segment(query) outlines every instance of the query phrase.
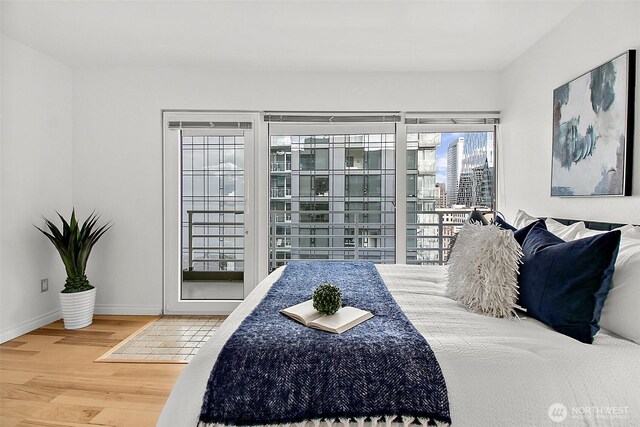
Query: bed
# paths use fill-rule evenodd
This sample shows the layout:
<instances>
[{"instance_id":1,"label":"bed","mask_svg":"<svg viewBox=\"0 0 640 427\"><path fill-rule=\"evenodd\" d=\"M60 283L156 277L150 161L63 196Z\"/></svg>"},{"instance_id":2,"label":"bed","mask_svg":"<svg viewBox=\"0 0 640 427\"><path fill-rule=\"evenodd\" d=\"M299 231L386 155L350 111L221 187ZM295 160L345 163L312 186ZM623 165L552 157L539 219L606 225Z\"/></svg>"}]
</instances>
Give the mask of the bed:
<instances>
[{"instance_id":1,"label":"bed","mask_svg":"<svg viewBox=\"0 0 640 427\"><path fill-rule=\"evenodd\" d=\"M452 426L471 426L554 425L554 421L567 425L640 425L640 345L601 329L593 345L587 345L559 333L542 323L525 315L513 320L490 317L475 313L444 295L447 279L446 266L376 265L377 269L389 290L410 321L426 339L436 356L446 380ZM168 427L197 425L208 378L219 353L228 339L262 299L284 271L282 266L264 279L230 316L186 368L172 391L157 425Z\"/></svg>"}]
</instances>

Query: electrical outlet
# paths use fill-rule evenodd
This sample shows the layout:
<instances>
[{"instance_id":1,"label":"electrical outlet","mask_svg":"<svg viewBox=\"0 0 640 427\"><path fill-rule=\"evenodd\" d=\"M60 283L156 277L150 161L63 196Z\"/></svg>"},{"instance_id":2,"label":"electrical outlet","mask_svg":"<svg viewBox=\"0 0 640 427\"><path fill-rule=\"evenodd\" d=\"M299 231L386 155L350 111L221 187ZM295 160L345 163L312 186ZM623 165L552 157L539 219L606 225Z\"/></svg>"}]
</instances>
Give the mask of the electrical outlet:
<instances>
[{"instance_id":1,"label":"electrical outlet","mask_svg":"<svg viewBox=\"0 0 640 427\"><path fill-rule=\"evenodd\" d=\"M48 291L48 278L46 278L41 280L41 293L44 292Z\"/></svg>"}]
</instances>

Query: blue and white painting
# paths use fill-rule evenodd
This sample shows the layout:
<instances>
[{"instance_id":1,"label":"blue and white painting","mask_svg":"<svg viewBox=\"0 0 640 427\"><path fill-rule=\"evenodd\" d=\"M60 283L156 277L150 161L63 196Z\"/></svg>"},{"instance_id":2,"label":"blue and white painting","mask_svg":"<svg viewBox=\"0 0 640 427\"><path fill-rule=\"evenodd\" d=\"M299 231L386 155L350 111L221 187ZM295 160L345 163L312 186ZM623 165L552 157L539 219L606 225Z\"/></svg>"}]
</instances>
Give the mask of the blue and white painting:
<instances>
[{"instance_id":1,"label":"blue and white painting","mask_svg":"<svg viewBox=\"0 0 640 427\"><path fill-rule=\"evenodd\" d=\"M554 91L552 167L551 196L597 196L630 195L630 182L625 175L627 164L626 154L628 141L633 135L627 135L629 129L627 120L632 120L632 116L628 118L629 84L629 60L634 51L630 51L600 66L564 85Z\"/></svg>"}]
</instances>

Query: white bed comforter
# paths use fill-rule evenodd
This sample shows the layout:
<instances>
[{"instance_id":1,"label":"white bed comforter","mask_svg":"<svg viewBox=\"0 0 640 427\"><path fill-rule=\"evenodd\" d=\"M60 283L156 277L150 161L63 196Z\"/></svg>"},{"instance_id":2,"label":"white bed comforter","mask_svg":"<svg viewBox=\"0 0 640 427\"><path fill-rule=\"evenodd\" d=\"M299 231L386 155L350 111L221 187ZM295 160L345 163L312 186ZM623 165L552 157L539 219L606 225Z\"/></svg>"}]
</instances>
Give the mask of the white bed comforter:
<instances>
[{"instance_id":1,"label":"white bed comforter","mask_svg":"<svg viewBox=\"0 0 640 427\"><path fill-rule=\"evenodd\" d=\"M454 426L537 426L551 425L572 426L592 425L640 426L640 345L616 337L604 331L598 332L594 345L587 345L555 332L534 319L509 320L493 318L471 312L443 295L447 269L437 266L378 265L378 270L396 300L417 329L425 336L440 363L448 389L451 417ZM230 316L190 363L177 382L163 410L158 425L163 427L196 426L203 395L210 372L224 343L257 304L282 272L282 268L275 271L261 283Z\"/></svg>"}]
</instances>

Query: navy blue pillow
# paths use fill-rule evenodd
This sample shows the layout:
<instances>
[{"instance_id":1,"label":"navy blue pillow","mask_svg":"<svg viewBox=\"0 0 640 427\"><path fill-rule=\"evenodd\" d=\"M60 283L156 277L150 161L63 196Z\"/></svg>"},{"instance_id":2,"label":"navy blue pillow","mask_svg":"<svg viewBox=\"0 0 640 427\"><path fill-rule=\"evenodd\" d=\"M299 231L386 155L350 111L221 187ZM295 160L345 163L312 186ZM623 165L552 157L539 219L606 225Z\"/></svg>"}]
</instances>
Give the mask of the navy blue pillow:
<instances>
[{"instance_id":1,"label":"navy blue pillow","mask_svg":"<svg viewBox=\"0 0 640 427\"><path fill-rule=\"evenodd\" d=\"M501 228L514 231L514 237L517 242L522 246L525 239L530 230L537 224L540 224L546 230L546 223L541 219L536 221L522 228L518 229L508 223L498 216L497 215L494 224Z\"/></svg>"},{"instance_id":2,"label":"navy blue pillow","mask_svg":"<svg viewBox=\"0 0 640 427\"><path fill-rule=\"evenodd\" d=\"M537 223L528 233L522 247L524 254L519 277L519 305L527 310L529 315L552 327L557 331L585 343L591 343L598 330L601 311L610 288L621 234L618 230L595 236L567 242L556 236Z\"/></svg>"},{"instance_id":3,"label":"navy blue pillow","mask_svg":"<svg viewBox=\"0 0 640 427\"><path fill-rule=\"evenodd\" d=\"M499 216L496 215L496 217L494 221L494 224L503 229L507 229L509 230L516 231L517 229L513 226L505 221L504 219Z\"/></svg>"}]
</instances>

